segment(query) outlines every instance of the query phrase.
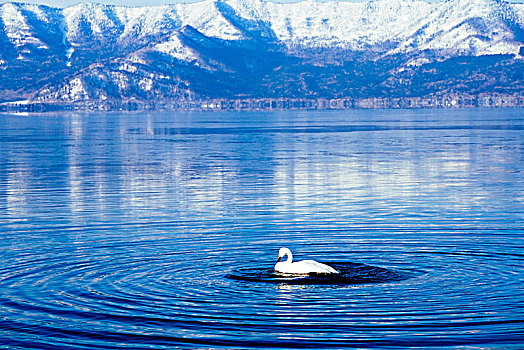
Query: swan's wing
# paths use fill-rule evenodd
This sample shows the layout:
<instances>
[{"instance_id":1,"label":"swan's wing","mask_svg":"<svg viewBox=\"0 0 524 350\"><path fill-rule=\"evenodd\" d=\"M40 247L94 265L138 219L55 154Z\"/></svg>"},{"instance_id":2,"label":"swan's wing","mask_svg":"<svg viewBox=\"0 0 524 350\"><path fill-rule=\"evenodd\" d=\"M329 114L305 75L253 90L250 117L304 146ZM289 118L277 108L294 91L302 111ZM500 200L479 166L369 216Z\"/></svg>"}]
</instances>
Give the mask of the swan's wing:
<instances>
[{"instance_id":1,"label":"swan's wing","mask_svg":"<svg viewBox=\"0 0 524 350\"><path fill-rule=\"evenodd\" d=\"M305 260L297 262L289 263L287 261L283 262L278 262L275 266L275 271L278 272L292 274L297 274L320 273L339 273L338 271L327 265L318 262L313 260Z\"/></svg>"},{"instance_id":2,"label":"swan's wing","mask_svg":"<svg viewBox=\"0 0 524 350\"><path fill-rule=\"evenodd\" d=\"M305 268L308 269L302 265L298 263L289 263L286 261L284 262L280 262L275 265L275 271L280 273L289 274L306 274L309 272L305 272Z\"/></svg>"},{"instance_id":3,"label":"swan's wing","mask_svg":"<svg viewBox=\"0 0 524 350\"><path fill-rule=\"evenodd\" d=\"M301 264L302 264L304 270L308 270L308 272L327 273L339 273L339 272L330 266L316 261L314 260L304 260L304 261L297 262Z\"/></svg>"}]
</instances>

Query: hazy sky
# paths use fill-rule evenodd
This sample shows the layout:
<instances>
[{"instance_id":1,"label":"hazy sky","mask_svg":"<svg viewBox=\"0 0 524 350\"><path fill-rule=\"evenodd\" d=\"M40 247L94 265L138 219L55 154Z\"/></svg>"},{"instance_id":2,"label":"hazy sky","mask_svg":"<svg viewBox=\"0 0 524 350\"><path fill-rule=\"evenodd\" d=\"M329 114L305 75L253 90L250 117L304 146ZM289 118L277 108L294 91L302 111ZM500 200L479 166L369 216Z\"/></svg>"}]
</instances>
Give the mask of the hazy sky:
<instances>
[{"instance_id":1,"label":"hazy sky","mask_svg":"<svg viewBox=\"0 0 524 350\"><path fill-rule=\"evenodd\" d=\"M34 3L50 5L56 7L65 7L76 4L82 2L89 2L110 4L130 6L138 6L157 5L169 3L179 3L200 1L202 0L93 0L89 1L77 0L15 0L14 2ZM278 0L278 2L295 2L299 0ZM524 0L511 0L510 2L524 3ZM13 1L0 0L0 3L12 2ZM431 2L444 1L442 0L425 0ZM355 1L360 1L358 0L352 0Z\"/></svg>"}]
</instances>

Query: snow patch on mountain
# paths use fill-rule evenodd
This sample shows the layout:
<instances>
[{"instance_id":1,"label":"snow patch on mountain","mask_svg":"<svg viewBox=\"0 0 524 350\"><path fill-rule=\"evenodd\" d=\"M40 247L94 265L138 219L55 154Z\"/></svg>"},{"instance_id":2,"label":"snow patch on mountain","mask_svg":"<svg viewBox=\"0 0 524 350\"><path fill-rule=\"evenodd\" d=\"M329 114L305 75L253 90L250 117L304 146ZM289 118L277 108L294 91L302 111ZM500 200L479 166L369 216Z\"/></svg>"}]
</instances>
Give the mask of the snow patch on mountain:
<instances>
[{"instance_id":1,"label":"snow patch on mountain","mask_svg":"<svg viewBox=\"0 0 524 350\"><path fill-rule=\"evenodd\" d=\"M53 89L47 88L43 89L34 101L42 102L46 102L48 100L58 100L75 102L89 100L88 88L82 78L76 77L71 79L65 84L57 91Z\"/></svg>"},{"instance_id":2,"label":"snow patch on mountain","mask_svg":"<svg viewBox=\"0 0 524 350\"><path fill-rule=\"evenodd\" d=\"M115 7L114 9L116 17L120 20L124 27L123 31L120 36L121 41L126 38L134 39L151 35L166 34L175 29L179 28L180 24L174 7L170 5L161 5L163 6L141 7Z\"/></svg>"},{"instance_id":3,"label":"snow patch on mountain","mask_svg":"<svg viewBox=\"0 0 524 350\"><path fill-rule=\"evenodd\" d=\"M99 4L87 3L84 3L68 7L63 10L66 26L67 40L74 45L81 45L82 43L93 39L98 40L110 40L121 33L123 30L122 25L118 18L114 14L114 6Z\"/></svg>"},{"instance_id":4,"label":"snow patch on mountain","mask_svg":"<svg viewBox=\"0 0 524 350\"><path fill-rule=\"evenodd\" d=\"M218 9L216 1L208 0L205 1L187 4L177 4L177 11L180 17L181 26L191 26L206 36L226 40L238 40L243 38L242 34L232 23L228 21Z\"/></svg>"},{"instance_id":5,"label":"snow patch on mountain","mask_svg":"<svg viewBox=\"0 0 524 350\"><path fill-rule=\"evenodd\" d=\"M112 40L120 42L126 42L151 36L155 37L169 34L175 30L179 30L186 25L191 25L207 36L228 40L237 40L243 37L241 32L225 19L218 10L214 1L209 0L196 3L142 7L125 7L97 4L80 4L64 9L64 15L66 19L68 36L68 40L72 42L81 41L91 37L98 39Z\"/></svg>"},{"instance_id":6,"label":"snow patch on mountain","mask_svg":"<svg viewBox=\"0 0 524 350\"><path fill-rule=\"evenodd\" d=\"M170 56L173 58L183 61L189 62L193 62L197 65L199 64L198 59L198 54L190 48L185 45L180 38L180 33L175 33L165 41L154 46L152 49Z\"/></svg>"},{"instance_id":7,"label":"snow patch on mountain","mask_svg":"<svg viewBox=\"0 0 524 350\"><path fill-rule=\"evenodd\" d=\"M511 6L514 11L516 15L517 20L520 25L524 26L524 4L512 4Z\"/></svg>"},{"instance_id":8,"label":"snow patch on mountain","mask_svg":"<svg viewBox=\"0 0 524 350\"><path fill-rule=\"evenodd\" d=\"M0 6L0 19L2 20L5 34L12 44L18 47L28 45L47 50L48 46L35 36L33 29L29 24L26 16L23 15L21 9L25 9L29 11L39 8L31 5L25 6L14 3L8 3ZM29 51L26 49L22 48L22 53ZM48 19L40 14L40 18Z\"/></svg>"}]
</instances>

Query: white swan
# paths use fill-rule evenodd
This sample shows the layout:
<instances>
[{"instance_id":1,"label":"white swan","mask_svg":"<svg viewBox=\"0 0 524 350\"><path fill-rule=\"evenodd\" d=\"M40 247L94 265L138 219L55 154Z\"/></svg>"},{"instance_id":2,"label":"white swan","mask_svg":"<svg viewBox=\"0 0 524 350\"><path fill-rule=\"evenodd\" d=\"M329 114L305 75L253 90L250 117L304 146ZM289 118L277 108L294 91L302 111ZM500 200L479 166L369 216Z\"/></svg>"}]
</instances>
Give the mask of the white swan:
<instances>
[{"instance_id":1,"label":"white swan","mask_svg":"<svg viewBox=\"0 0 524 350\"><path fill-rule=\"evenodd\" d=\"M338 271L331 267L313 260L305 260L297 262L292 261L293 257L291 251L287 248L280 248L277 262L275 266L275 271L280 273L295 274L322 273L339 273ZM286 254L289 258L285 261L279 262Z\"/></svg>"}]
</instances>

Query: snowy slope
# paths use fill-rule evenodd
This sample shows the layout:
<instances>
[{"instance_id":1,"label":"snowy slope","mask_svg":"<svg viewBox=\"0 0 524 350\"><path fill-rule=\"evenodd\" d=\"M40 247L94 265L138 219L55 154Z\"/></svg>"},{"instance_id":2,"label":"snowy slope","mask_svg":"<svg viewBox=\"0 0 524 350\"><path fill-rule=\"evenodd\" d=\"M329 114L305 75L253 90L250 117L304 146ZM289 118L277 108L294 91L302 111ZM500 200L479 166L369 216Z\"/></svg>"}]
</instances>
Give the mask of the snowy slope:
<instances>
[{"instance_id":1,"label":"snowy slope","mask_svg":"<svg viewBox=\"0 0 524 350\"><path fill-rule=\"evenodd\" d=\"M365 50L371 47L383 47L395 53L419 50L438 50L456 54L469 54L478 55L498 53L517 53L522 43L514 40L514 33L508 29L508 17L522 26L524 6L517 4L509 5L503 2L492 0L448 0L441 3L428 3L422 0L378 0L366 2L319 2L311 0L294 3L279 3L256 0L230 0L220 1L206 0L195 3L134 8L94 4L79 4L61 10L65 40L71 47L77 47L89 42L113 43L125 46L139 40L169 36L178 41L171 33L187 26L191 26L208 37L226 40L243 40L257 32L263 38L276 40L287 46L318 47L338 47L353 50ZM57 9L42 6L7 3L0 6L0 18L5 36L15 47L30 46L46 50L46 43L41 40L36 29L28 20L28 12L46 25L56 18ZM169 43L156 47L165 51Z\"/></svg>"},{"instance_id":2,"label":"snowy slope","mask_svg":"<svg viewBox=\"0 0 524 350\"><path fill-rule=\"evenodd\" d=\"M40 54L50 51L62 50L64 42L62 28L62 16L59 9L29 4L25 5L14 3L8 3L0 6L0 58L14 56L21 61L34 51Z\"/></svg>"}]
</instances>

